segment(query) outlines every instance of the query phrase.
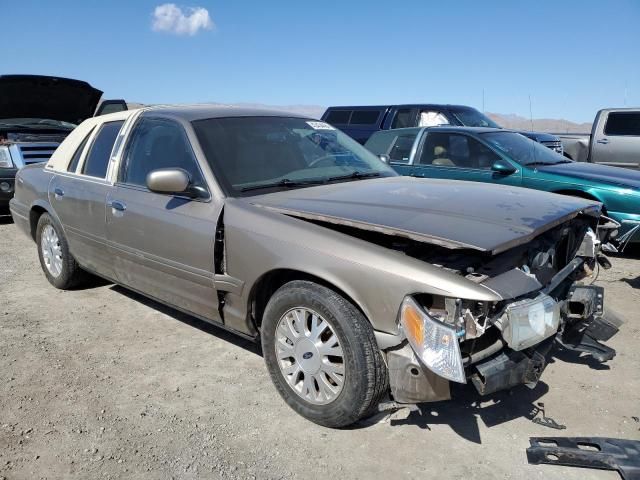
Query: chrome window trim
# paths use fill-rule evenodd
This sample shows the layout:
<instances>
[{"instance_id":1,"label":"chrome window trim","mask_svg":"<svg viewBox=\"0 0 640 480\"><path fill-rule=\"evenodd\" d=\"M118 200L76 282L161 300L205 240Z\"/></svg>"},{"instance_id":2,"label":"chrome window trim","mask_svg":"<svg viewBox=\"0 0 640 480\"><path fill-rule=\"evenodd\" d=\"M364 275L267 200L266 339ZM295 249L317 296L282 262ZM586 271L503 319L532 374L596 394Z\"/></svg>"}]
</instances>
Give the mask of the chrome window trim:
<instances>
[{"instance_id":1,"label":"chrome window trim","mask_svg":"<svg viewBox=\"0 0 640 480\"><path fill-rule=\"evenodd\" d=\"M90 152L94 145L96 137L107 124L122 122L121 131L127 120L109 120L96 125L92 132L91 137L87 142L81 158L74 174L82 178L89 178L102 180L113 185L109 178L110 168L110 160L107 163L107 169L104 177L96 177L82 173L89 152ZM111 159L112 154L118 138L117 135L112 148L112 152L108 158Z\"/></svg>"},{"instance_id":2,"label":"chrome window trim","mask_svg":"<svg viewBox=\"0 0 640 480\"><path fill-rule=\"evenodd\" d=\"M203 181L208 194L207 198L194 198L182 195L175 195L167 194L166 196L185 199L207 203L211 202L213 197L212 190L202 167L202 163L199 159L193 143L184 124L176 119L169 116L151 114L149 115L136 115L135 121L131 121L126 132L122 135L124 139L118 146L119 150L113 156L114 164L109 166L114 170L112 178L114 185L152 193L147 187L129 183L120 180L119 178L123 164L123 160L135 132L135 128L142 119L155 120L164 120L172 123L183 132L193 154L193 159ZM114 142L114 150L116 146Z\"/></svg>"}]
</instances>

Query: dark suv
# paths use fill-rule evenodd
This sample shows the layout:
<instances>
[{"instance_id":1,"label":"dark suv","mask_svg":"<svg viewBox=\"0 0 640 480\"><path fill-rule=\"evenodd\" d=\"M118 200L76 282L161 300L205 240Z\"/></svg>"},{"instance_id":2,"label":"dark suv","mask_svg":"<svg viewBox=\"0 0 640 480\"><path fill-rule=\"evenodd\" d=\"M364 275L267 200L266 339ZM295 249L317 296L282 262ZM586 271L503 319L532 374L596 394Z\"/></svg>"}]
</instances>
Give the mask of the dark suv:
<instances>
[{"instance_id":1,"label":"dark suv","mask_svg":"<svg viewBox=\"0 0 640 480\"><path fill-rule=\"evenodd\" d=\"M353 106L340 106L328 107L321 119L341 130L362 144L366 142L373 133L382 130L411 127L424 127L442 125L477 127L502 128L487 116L472 107L457 105L425 104L413 104L409 105ZM559 138L554 135L546 133L529 131L516 131L519 133L550 148L558 153L563 154L562 145Z\"/></svg>"}]
</instances>

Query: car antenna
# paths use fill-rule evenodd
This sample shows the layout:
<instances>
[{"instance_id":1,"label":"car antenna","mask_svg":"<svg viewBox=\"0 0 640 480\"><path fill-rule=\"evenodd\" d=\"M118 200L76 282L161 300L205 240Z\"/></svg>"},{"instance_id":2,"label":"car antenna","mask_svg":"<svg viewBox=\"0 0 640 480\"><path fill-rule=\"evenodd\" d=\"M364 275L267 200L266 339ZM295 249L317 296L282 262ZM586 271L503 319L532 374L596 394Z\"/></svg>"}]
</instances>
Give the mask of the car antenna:
<instances>
[{"instance_id":1,"label":"car antenna","mask_svg":"<svg viewBox=\"0 0 640 480\"><path fill-rule=\"evenodd\" d=\"M533 132L533 123L532 108L531 95L529 94L528 96L529 100L530 120L531 131ZM531 146L533 155L534 165L536 162L536 151L535 147L533 143L531 143Z\"/></svg>"}]
</instances>

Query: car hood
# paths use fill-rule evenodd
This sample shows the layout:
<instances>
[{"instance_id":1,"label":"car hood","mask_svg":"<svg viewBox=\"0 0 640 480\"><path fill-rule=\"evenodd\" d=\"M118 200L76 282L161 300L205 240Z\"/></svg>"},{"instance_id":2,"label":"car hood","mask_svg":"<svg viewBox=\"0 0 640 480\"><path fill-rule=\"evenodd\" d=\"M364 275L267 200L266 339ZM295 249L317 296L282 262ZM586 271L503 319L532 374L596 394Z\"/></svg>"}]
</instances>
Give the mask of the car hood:
<instances>
[{"instance_id":1,"label":"car hood","mask_svg":"<svg viewBox=\"0 0 640 480\"><path fill-rule=\"evenodd\" d=\"M581 179L590 182L604 182L614 185L640 189L640 171L617 167L579 162L573 162L546 166L540 166L536 169L541 172L557 174L569 177Z\"/></svg>"},{"instance_id":2,"label":"car hood","mask_svg":"<svg viewBox=\"0 0 640 480\"><path fill-rule=\"evenodd\" d=\"M510 130L520 134L535 141L540 142L554 142L559 140L559 138L552 134L540 132L521 130Z\"/></svg>"},{"instance_id":3,"label":"car hood","mask_svg":"<svg viewBox=\"0 0 640 480\"><path fill-rule=\"evenodd\" d=\"M495 254L529 241L543 232L578 215L583 210L598 216L600 205L591 201L522 188L471 182L405 177L389 177L380 179L363 180L284 191L245 198L253 205L298 218L347 226L405 237L450 248L470 248Z\"/></svg>"},{"instance_id":4,"label":"car hood","mask_svg":"<svg viewBox=\"0 0 640 480\"><path fill-rule=\"evenodd\" d=\"M58 120L78 124L93 115L103 92L94 88L86 82L77 80L56 77L32 75L1 75L0 80L0 119L17 118L40 118Z\"/></svg>"}]
</instances>

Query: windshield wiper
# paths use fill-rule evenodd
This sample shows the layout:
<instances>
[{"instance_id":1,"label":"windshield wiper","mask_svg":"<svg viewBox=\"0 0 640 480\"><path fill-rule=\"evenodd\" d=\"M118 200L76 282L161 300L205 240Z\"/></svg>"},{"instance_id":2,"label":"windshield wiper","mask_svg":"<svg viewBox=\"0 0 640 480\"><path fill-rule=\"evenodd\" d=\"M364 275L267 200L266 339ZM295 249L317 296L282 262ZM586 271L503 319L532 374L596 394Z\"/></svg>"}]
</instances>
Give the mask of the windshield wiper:
<instances>
[{"instance_id":1,"label":"windshield wiper","mask_svg":"<svg viewBox=\"0 0 640 480\"><path fill-rule=\"evenodd\" d=\"M279 187L292 188L303 186L314 185L321 185L327 182L320 180L304 180L296 181L285 178L276 182L254 185L249 186L241 188L240 191L243 192L262 189L277 188Z\"/></svg>"},{"instance_id":2,"label":"windshield wiper","mask_svg":"<svg viewBox=\"0 0 640 480\"><path fill-rule=\"evenodd\" d=\"M356 170L352 173L340 176L329 177L327 180L328 182L341 180L356 179L361 179L377 177L381 176L381 172L361 172Z\"/></svg>"},{"instance_id":3,"label":"windshield wiper","mask_svg":"<svg viewBox=\"0 0 640 480\"><path fill-rule=\"evenodd\" d=\"M572 161L568 160L559 160L561 161L553 162L547 162L541 161L526 163L525 166L549 166L568 163L572 163Z\"/></svg>"}]
</instances>

